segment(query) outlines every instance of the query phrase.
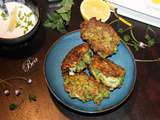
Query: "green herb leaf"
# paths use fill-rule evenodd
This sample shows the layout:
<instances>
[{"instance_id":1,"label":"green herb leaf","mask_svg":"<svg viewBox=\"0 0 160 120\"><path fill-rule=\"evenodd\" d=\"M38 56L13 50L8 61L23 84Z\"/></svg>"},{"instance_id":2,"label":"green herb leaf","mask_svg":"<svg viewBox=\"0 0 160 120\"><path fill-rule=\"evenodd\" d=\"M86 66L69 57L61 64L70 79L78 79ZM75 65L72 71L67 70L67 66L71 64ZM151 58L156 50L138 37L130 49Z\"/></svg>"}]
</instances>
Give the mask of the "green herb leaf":
<instances>
[{"instance_id":1,"label":"green herb leaf","mask_svg":"<svg viewBox=\"0 0 160 120\"><path fill-rule=\"evenodd\" d=\"M57 13L64 13L71 10L72 5L74 4L73 1L74 0L62 0L61 5L64 6L59 9L55 11L57 11Z\"/></svg>"},{"instance_id":2,"label":"green herb leaf","mask_svg":"<svg viewBox=\"0 0 160 120\"><path fill-rule=\"evenodd\" d=\"M117 32L121 34L125 31L121 28L119 28Z\"/></svg>"},{"instance_id":3,"label":"green herb leaf","mask_svg":"<svg viewBox=\"0 0 160 120\"><path fill-rule=\"evenodd\" d=\"M20 26L20 23L18 21L16 24L16 28Z\"/></svg>"},{"instance_id":4,"label":"green herb leaf","mask_svg":"<svg viewBox=\"0 0 160 120\"><path fill-rule=\"evenodd\" d=\"M20 12L22 11L19 11L18 16L20 18L22 13Z\"/></svg>"},{"instance_id":5,"label":"green herb leaf","mask_svg":"<svg viewBox=\"0 0 160 120\"><path fill-rule=\"evenodd\" d=\"M30 102L35 101L37 101L37 97L34 95L29 95L28 97L30 101Z\"/></svg>"},{"instance_id":6,"label":"green herb leaf","mask_svg":"<svg viewBox=\"0 0 160 120\"><path fill-rule=\"evenodd\" d=\"M27 17L25 17L24 22L27 23Z\"/></svg>"},{"instance_id":7,"label":"green herb leaf","mask_svg":"<svg viewBox=\"0 0 160 120\"><path fill-rule=\"evenodd\" d=\"M1 16L3 19L3 20L7 20L8 15L3 12L2 11Z\"/></svg>"},{"instance_id":8,"label":"green herb leaf","mask_svg":"<svg viewBox=\"0 0 160 120\"><path fill-rule=\"evenodd\" d=\"M64 20L68 22L69 20L70 22L71 12L72 11L67 11L69 12L63 13L60 14L63 19Z\"/></svg>"},{"instance_id":9,"label":"green herb leaf","mask_svg":"<svg viewBox=\"0 0 160 120\"><path fill-rule=\"evenodd\" d=\"M133 46L136 51L139 51L139 46L135 44Z\"/></svg>"},{"instance_id":10,"label":"green herb leaf","mask_svg":"<svg viewBox=\"0 0 160 120\"><path fill-rule=\"evenodd\" d=\"M31 12L27 14L27 17L30 17L34 14Z\"/></svg>"},{"instance_id":11,"label":"green herb leaf","mask_svg":"<svg viewBox=\"0 0 160 120\"><path fill-rule=\"evenodd\" d=\"M28 17L27 16L27 15L24 11L24 16Z\"/></svg>"},{"instance_id":12,"label":"green herb leaf","mask_svg":"<svg viewBox=\"0 0 160 120\"><path fill-rule=\"evenodd\" d=\"M148 47L153 47L155 44L155 39L153 38L149 40L148 41L147 43Z\"/></svg>"},{"instance_id":13,"label":"green herb leaf","mask_svg":"<svg viewBox=\"0 0 160 120\"><path fill-rule=\"evenodd\" d=\"M33 26L33 22L32 21L28 21L27 24L27 26Z\"/></svg>"},{"instance_id":14,"label":"green herb leaf","mask_svg":"<svg viewBox=\"0 0 160 120\"><path fill-rule=\"evenodd\" d=\"M128 35L124 35L123 38L123 40L127 42L132 38L127 34Z\"/></svg>"},{"instance_id":15,"label":"green herb leaf","mask_svg":"<svg viewBox=\"0 0 160 120\"><path fill-rule=\"evenodd\" d=\"M59 23L58 21L56 28L57 26L57 30L63 33L66 32L64 24L64 22L61 18L59 21Z\"/></svg>"},{"instance_id":16,"label":"green herb leaf","mask_svg":"<svg viewBox=\"0 0 160 120\"><path fill-rule=\"evenodd\" d=\"M50 15L48 15L48 18L50 22L55 22L56 23L60 18L61 20L61 17L58 13L54 12Z\"/></svg>"},{"instance_id":17,"label":"green herb leaf","mask_svg":"<svg viewBox=\"0 0 160 120\"><path fill-rule=\"evenodd\" d=\"M66 10L71 10L72 5L74 4L73 0L62 0L61 5L65 7Z\"/></svg>"},{"instance_id":18,"label":"green herb leaf","mask_svg":"<svg viewBox=\"0 0 160 120\"><path fill-rule=\"evenodd\" d=\"M56 9L57 13L64 13L69 10L64 7L63 7L61 8L57 10Z\"/></svg>"},{"instance_id":19,"label":"green herb leaf","mask_svg":"<svg viewBox=\"0 0 160 120\"><path fill-rule=\"evenodd\" d=\"M147 33L145 36L146 41L147 40L151 39L151 38Z\"/></svg>"},{"instance_id":20,"label":"green herb leaf","mask_svg":"<svg viewBox=\"0 0 160 120\"><path fill-rule=\"evenodd\" d=\"M153 38L148 34L147 35L146 33L145 38L147 41L148 48L149 47L151 47L155 45L155 39Z\"/></svg>"},{"instance_id":21,"label":"green herb leaf","mask_svg":"<svg viewBox=\"0 0 160 120\"><path fill-rule=\"evenodd\" d=\"M48 20L46 20L43 25L48 28L50 28L55 29L56 27L57 26Z\"/></svg>"},{"instance_id":22,"label":"green herb leaf","mask_svg":"<svg viewBox=\"0 0 160 120\"><path fill-rule=\"evenodd\" d=\"M61 5L62 7L59 9L53 12L49 15L48 16L47 20L45 21L43 25L48 28L55 29L60 32L62 33L66 32L66 29L65 28L68 24L70 20L71 16L71 8L73 4L73 0L62 0Z\"/></svg>"},{"instance_id":23,"label":"green herb leaf","mask_svg":"<svg viewBox=\"0 0 160 120\"><path fill-rule=\"evenodd\" d=\"M54 29L56 28L59 32L65 32L66 31L65 28L65 23L63 19L60 14L56 13L52 13L51 15L48 15L48 19L44 22L44 26L49 28Z\"/></svg>"},{"instance_id":24,"label":"green herb leaf","mask_svg":"<svg viewBox=\"0 0 160 120\"><path fill-rule=\"evenodd\" d=\"M17 104L13 103L9 105L9 109L12 110L14 110L18 107Z\"/></svg>"},{"instance_id":25,"label":"green herb leaf","mask_svg":"<svg viewBox=\"0 0 160 120\"><path fill-rule=\"evenodd\" d=\"M23 21L24 20L24 16L19 17L20 20Z\"/></svg>"}]
</instances>

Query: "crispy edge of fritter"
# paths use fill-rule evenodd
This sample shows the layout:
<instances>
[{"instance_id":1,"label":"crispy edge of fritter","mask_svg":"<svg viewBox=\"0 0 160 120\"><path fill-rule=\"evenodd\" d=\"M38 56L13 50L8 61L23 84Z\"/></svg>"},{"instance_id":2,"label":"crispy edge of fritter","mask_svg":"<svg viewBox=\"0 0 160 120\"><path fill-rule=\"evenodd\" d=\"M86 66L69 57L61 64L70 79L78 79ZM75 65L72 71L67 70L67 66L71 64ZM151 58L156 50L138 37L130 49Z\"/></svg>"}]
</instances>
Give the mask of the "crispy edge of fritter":
<instances>
[{"instance_id":1,"label":"crispy edge of fritter","mask_svg":"<svg viewBox=\"0 0 160 120\"><path fill-rule=\"evenodd\" d=\"M82 43L84 44L81 44L77 46L72 49L71 50L65 57L62 63L61 68L61 69L63 73L69 70L69 68L75 67L80 61L85 53L88 52L89 48L90 49L88 44L86 43Z\"/></svg>"},{"instance_id":2,"label":"crispy edge of fritter","mask_svg":"<svg viewBox=\"0 0 160 120\"><path fill-rule=\"evenodd\" d=\"M67 78L64 77L71 77L67 79L75 79L78 77L78 80L81 80L81 82L87 81L88 82L93 82L91 83L95 85L95 91L94 89L93 94L94 98L92 99L85 98L85 95L83 99L79 99L81 98L74 96L76 97L70 97L72 98L76 98L84 102L86 102L92 100L97 104L100 104L102 100L109 96L105 96L105 97L99 99L99 95L103 93L100 93L104 90L106 90L107 93L108 91L108 95L109 95L109 88L98 81L99 80L94 79L94 77L88 75L84 72L79 72L81 73L76 73L75 75L71 76L67 74L68 73L63 74L64 80ZM66 86L65 84L64 87L65 91L69 93L70 95L70 92L73 92L69 89L72 89L73 86L69 85Z\"/></svg>"},{"instance_id":3,"label":"crispy edge of fritter","mask_svg":"<svg viewBox=\"0 0 160 120\"><path fill-rule=\"evenodd\" d=\"M120 38L116 31L114 30L112 26L106 23L101 22L100 20L96 20L96 18L95 17L91 18L88 22L87 20L81 23L80 27L81 37L83 39L87 41L89 39L84 37L86 36L83 36L83 32L84 32L89 28L102 27L104 31L105 30L108 31L112 36L114 39L115 37L114 41L120 41Z\"/></svg>"},{"instance_id":4,"label":"crispy edge of fritter","mask_svg":"<svg viewBox=\"0 0 160 120\"><path fill-rule=\"evenodd\" d=\"M96 20L96 18L92 18L88 21L84 21L80 26L81 38L88 43L89 43L89 44L94 51L95 52L100 55L100 56L104 58L114 53L115 51L115 49L120 42L120 38L116 31L114 30L112 26L106 23L102 23L100 20ZM104 29L102 30L108 32L108 33L111 37L113 40L111 41L113 41L111 45L111 47L106 47L102 44L104 43L100 44L95 40L94 41L95 37L91 40L87 37L85 33L86 33L88 29L92 29L96 30L94 29L98 28L101 27ZM102 37L102 36L103 35L99 36Z\"/></svg>"},{"instance_id":5,"label":"crispy edge of fritter","mask_svg":"<svg viewBox=\"0 0 160 120\"><path fill-rule=\"evenodd\" d=\"M114 63L114 62L107 59L102 59L100 56L96 55L92 57L91 64L89 66L90 70L92 68L96 68L102 72L106 77L124 77L125 75L125 69L118 65Z\"/></svg>"}]
</instances>

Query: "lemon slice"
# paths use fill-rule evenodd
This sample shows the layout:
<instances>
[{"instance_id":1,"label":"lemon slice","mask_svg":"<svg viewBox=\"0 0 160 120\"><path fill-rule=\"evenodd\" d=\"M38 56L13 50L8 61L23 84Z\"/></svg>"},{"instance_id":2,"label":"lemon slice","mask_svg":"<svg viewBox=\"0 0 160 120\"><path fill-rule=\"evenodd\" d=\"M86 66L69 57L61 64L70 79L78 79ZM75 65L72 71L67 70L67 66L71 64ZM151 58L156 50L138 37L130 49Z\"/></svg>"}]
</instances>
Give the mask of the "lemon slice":
<instances>
[{"instance_id":1,"label":"lemon slice","mask_svg":"<svg viewBox=\"0 0 160 120\"><path fill-rule=\"evenodd\" d=\"M96 17L97 20L100 20L100 18L102 22L104 22L108 20L110 16L110 8L108 3L102 0L83 0L81 4L80 9L82 16L85 20L88 20L93 17Z\"/></svg>"}]
</instances>

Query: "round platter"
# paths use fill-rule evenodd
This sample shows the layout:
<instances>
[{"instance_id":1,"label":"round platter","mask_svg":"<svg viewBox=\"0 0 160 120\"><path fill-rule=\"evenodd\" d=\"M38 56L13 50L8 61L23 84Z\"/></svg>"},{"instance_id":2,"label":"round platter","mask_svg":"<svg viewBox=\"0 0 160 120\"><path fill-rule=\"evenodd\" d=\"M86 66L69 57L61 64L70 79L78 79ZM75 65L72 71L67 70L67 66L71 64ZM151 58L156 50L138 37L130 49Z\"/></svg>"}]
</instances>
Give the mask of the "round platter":
<instances>
[{"instance_id":1,"label":"round platter","mask_svg":"<svg viewBox=\"0 0 160 120\"><path fill-rule=\"evenodd\" d=\"M128 98L132 91L134 87L136 79L136 66L133 54L130 50L126 45L122 43L118 46L118 50L117 53L108 58L109 59L113 61L117 64L123 67L126 71L126 73L124 83L121 88L117 89L112 92L111 91L110 97L105 99L98 105L95 104L91 101L84 103L77 99L72 99L74 98L69 97L68 93L64 90L62 73L61 72L61 64L63 60L69 51L74 47L84 42L82 40L80 37L80 32L81 31L78 30L71 32L59 38L55 43L50 49L47 54L46 57L44 65L44 71L46 78L47 83L50 90L57 100L59 101L66 106L74 110L85 113L99 113L110 110L120 105L121 104Z\"/></svg>"}]
</instances>

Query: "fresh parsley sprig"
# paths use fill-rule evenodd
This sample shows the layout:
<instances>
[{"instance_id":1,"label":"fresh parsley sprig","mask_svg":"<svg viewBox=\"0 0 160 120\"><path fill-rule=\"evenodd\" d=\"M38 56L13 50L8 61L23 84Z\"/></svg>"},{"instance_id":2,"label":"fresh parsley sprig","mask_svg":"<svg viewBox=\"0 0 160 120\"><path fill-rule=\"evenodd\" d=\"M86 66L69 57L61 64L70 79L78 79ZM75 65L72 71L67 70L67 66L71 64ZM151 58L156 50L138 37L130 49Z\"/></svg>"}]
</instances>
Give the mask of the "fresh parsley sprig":
<instances>
[{"instance_id":1,"label":"fresh parsley sprig","mask_svg":"<svg viewBox=\"0 0 160 120\"><path fill-rule=\"evenodd\" d=\"M68 25L71 18L71 9L73 4L74 4L73 0L61 0L63 1L59 4L61 4L61 8L57 9L57 10L52 12L52 13L47 16L47 20L44 22L44 26L48 28L55 29L60 32L62 33L66 32L66 26Z\"/></svg>"},{"instance_id":2,"label":"fresh parsley sprig","mask_svg":"<svg viewBox=\"0 0 160 120\"><path fill-rule=\"evenodd\" d=\"M134 34L133 30L134 26L132 24L132 27L124 28L121 27L119 23L119 20L117 19L115 20L114 20L109 23L110 25L116 23L117 23L116 25L116 29L118 33L119 33L122 38L122 40L121 41L127 45L131 46L137 51L139 51L140 48L145 49L143 48L148 48L153 47L156 43L157 35L155 31L148 25L147 25L144 36L144 42L137 40ZM141 62L150 63L155 62L160 63L160 57L153 59L135 59L136 62Z\"/></svg>"},{"instance_id":3,"label":"fresh parsley sprig","mask_svg":"<svg viewBox=\"0 0 160 120\"><path fill-rule=\"evenodd\" d=\"M108 24L112 25L110 24L115 24L116 22L116 29L119 34L122 38L122 40L121 41L126 44L132 47L137 51L142 48L143 49L149 47L147 48L152 47L155 45L156 40L157 36L156 38L156 32L148 25L146 28L144 36L144 42L140 41L135 37L134 32L134 27L136 27L132 25L131 27L125 28L121 27L120 22L119 24L120 20L118 19L116 19L112 21Z\"/></svg>"}]
</instances>

